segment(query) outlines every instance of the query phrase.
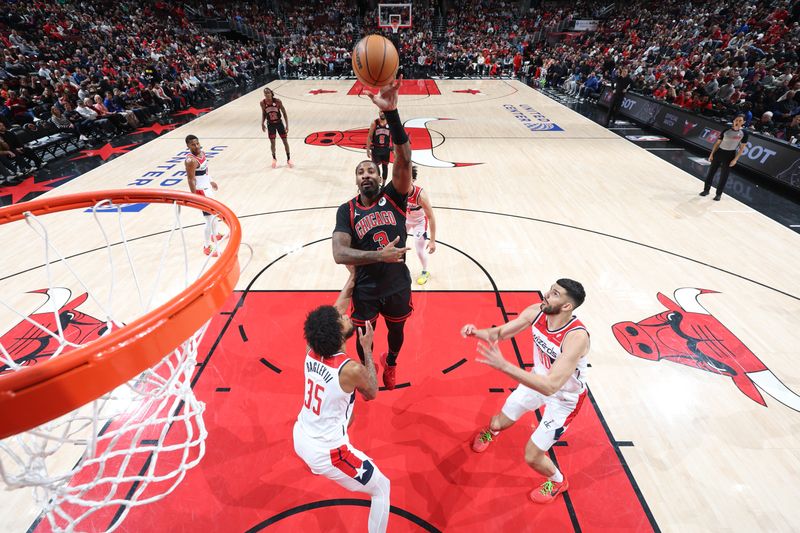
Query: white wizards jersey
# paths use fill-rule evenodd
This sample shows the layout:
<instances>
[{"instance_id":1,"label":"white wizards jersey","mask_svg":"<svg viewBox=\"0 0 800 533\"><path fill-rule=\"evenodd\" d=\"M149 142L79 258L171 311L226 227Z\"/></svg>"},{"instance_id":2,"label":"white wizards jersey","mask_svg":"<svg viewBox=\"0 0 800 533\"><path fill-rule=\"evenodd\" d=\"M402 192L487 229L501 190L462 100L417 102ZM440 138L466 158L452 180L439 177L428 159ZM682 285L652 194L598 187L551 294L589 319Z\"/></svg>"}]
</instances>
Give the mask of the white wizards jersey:
<instances>
[{"instance_id":1,"label":"white wizards jersey","mask_svg":"<svg viewBox=\"0 0 800 533\"><path fill-rule=\"evenodd\" d=\"M339 381L339 374L344 365L351 361L345 353L339 353L330 357L322 357L308 350L304 365L304 400L298 419L304 434L318 441L334 443L346 440L347 428L352 413L355 400L355 391L348 393L342 390Z\"/></svg>"},{"instance_id":2,"label":"white wizards jersey","mask_svg":"<svg viewBox=\"0 0 800 533\"><path fill-rule=\"evenodd\" d=\"M201 151L199 157L189 153L186 158L187 161L195 160L198 164L195 170L196 184L196 190L211 190L211 178L208 169L208 161L205 152Z\"/></svg>"},{"instance_id":3,"label":"white wizards jersey","mask_svg":"<svg viewBox=\"0 0 800 533\"><path fill-rule=\"evenodd\" d=\"M407 198L407 211L406 215L407 225L412 226L417 225L426 221L425 213L422 207L419 203L419 197L422 191L422 187L412 186L412 191Z\"/></svg>"},{"instance_id":4,"label":"white wizards jersey","mask_svg":"<svg viewBox=\"0 0 800 533\"><path fill-rule=\"evenodd\" d=\"M565 326L554 331L550 331L547 326L547 315L540 311L532 325L534 352L534 364L533 373L540 375L549 375L551 366L560 355L563 341L568 332L578 329L587 330L581 321L574 316ZM557 394L562 393L581 393L586 389L587 359L587 354L580 358L575 371L568 379Z\"/></svg>"}]
</instances>

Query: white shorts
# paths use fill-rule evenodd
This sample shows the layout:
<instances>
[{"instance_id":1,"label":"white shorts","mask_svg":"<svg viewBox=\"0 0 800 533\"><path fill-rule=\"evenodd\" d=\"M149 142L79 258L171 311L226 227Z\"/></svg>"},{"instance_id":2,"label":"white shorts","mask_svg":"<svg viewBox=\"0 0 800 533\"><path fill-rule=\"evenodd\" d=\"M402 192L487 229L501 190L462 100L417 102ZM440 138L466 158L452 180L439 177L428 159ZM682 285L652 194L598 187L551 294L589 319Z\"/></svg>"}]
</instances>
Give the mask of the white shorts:
<instances>
[{"instance_id":1,"label":"white shorts","mask_svg":"<svg viewBox=\"0 0 800 533\"><path fill-rule=\"evenodd\" d=\"M296 453L307 465L312 473L330 478L349 490L370 493L379 479L384 477L372 459L346 441L337 446L326 445L307 436L300 427L299 422L295 422L293 433L294 447Z\"/></svg>"},{"instance_id":2,"label":"white shorts","mask_svg":"<svg viewBox=\"0 0 800 533\"><path fill-rule=\"evenodd\" d=\"M581 394L559 392L557 397L544 395L523 385L519 385L508 397L501 411L509 419L516 421L527 412L536 410L543 405L545 406L541 421L532 434L531 440L541 451L547 451L557 442L579 410L587 394L585 390Z\"/></svg>"},{"instance_id":3,"label":"white shorts","mask_svg":"<svg viewBox=\"0 0 800 533\"><path fill-rule=\"evenodd\" d=\"M427 218L423 217L422 219L412 220L407 220L406 227L408 233L414 236L415 239L420 239L426 237L427 225Z\"/></svg>"},{"instance_id":4,"label":"white shorts","mask_svg":"<svg viewBox=\"0 0 800 533\"><path fill-rule=\"evenodd\" d=\"M215 192L210 184L206 187L201 188L196 186L196 194L210 198L214 198ZM210 213L203 211L203 216L210 216Z\"/></svg>"}]
</instances>

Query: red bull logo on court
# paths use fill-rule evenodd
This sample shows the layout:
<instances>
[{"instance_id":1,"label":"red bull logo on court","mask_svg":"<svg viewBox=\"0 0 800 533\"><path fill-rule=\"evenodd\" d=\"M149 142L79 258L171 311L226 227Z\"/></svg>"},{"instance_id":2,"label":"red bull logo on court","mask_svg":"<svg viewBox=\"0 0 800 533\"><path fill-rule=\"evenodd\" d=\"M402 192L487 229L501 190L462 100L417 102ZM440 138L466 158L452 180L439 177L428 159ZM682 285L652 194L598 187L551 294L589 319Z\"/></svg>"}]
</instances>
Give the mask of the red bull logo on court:
<instances>
[{"instance_id":1,"label":"red bull logo on court","mask_svg":"<svg viewBox=\"0 0 800 533\"><path fill-rule=\"evenodd\" d=\"M739 390L753 401L766 406L762 393L766 393L789 408L800 412L800 396L789 388L746 346L724 325L701 305L698 298L701 294L711 294L717 291L694 288L679 288L674 293L674 301L660 292L656 297L667 310L637 322L620 322L611 327L617 340L628 353L637 357L653 361L664 360L702 370L730 378Z\"/></svg>"},{"instance_id":2,"label":"red bull logo on court","mask_svg":"<svg viewBox=\"0 0 800 533\"><path fill-rule=\"evenodd\" d=\"M404 122L404 126L408 135L412 150L412 162L418 165L435 168L450 168L477 165L482 163L456 162L446 161L438 158L434 153L434 144L432 135L427 126L429 122L444 120L452 120L447 118L438 118L424 117L411 119ZM306 137L305 143L309 145L324 146L336 146L347 149L362 151L366 149L367 138L369 131L368 127L344 131L329 131L312 133Z\"/></svg>"},{"instance_id":3,"label":"red bull logo on court","mask_svg":"<svg viewBox=\"0 0 800 533\"><path fill-rule=\"evenodd\" d=\"M17 367L33 365L42 360L48 359L59 351L68 351L79 345L85 344L102 336L107 330L107 323L77 310L88 299L88 292L70 300L71 291L63 287L54 287L31 292L45 295L47 300L0 337L0 343L3 352L0 356L0 374Z\"/></svg>"}]
</instances>

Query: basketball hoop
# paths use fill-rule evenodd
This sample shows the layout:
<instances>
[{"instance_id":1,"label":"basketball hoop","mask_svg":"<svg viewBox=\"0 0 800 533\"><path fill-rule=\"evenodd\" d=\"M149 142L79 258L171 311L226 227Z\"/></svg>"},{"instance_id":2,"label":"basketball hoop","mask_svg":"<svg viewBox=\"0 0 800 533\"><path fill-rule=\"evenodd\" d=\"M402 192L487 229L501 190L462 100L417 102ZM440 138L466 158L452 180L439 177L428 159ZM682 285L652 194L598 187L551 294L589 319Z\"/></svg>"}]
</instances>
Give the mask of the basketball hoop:
<instances>
[{"instance_id":1,"label":"basketball hoop","mask_svg":"<svg viewBox=\"0 0 800 533\"><path fill-rule=\"evenodd\" d=\"M115 530L132 507L157 501L173 491L186 474L204 456L206 432L203 420L204 404L196 399L190 384L196 365L197 349L209 321L232 292L240 275L238 252L241 241L241 227L233 211L217 201L192 193L142 189L92 192L45 198L0 209L0 226L9 231L24 231L23 222L44 242L44 265L47 278L47 301L31 316L0 300L0 305L20 316L21 324L53 346L48 358L17 359L0 343L0 477L10 488L31 487L53 531L74 531L82 522L87 523L106 513L104 530ZM127 237L134 222L123 207L133 204L174 214L171 224L162 232L163 246L147 240L136 249L161 250L161 257L146 255L151 272L153 259L159 259L149 298L139 278L132 252L134 240ZM78 255L61 253L68 243L55 242L64 229L52 222L50 229L41 222L48 214L63 222L61 212L91 214L100 230L99 247L87 253L106 250L110 270L104 271L102 261L86 260L90 268L81 273ZM181 207L199 212L190 221L197 225L200 210L218 217L230 232L220 243L218 259L200 254L199 242L192 262L187 244ZM74 328L64 310L70 291L54 284L66 272L87 292L73 301L91 302L105 315L102 320L87 316L97 324L95 337L76 341ZM115 255L124 250L133 280L122 284L138 295L142 315L136 318L115 309ZM86 447L76 466L57 471L49 459L61 453L66 443ZM112 244L100 218L116 212L121 240ZM110 284L108 302L101 298L101 288L85 283L89 275ZM81 232L80 239L90 246L91 232ZM174 259L170 251L181 250L184 261ZM189 274L194 264L201 265L195 277ZM63 302L50 301L66 292ZM173 246L174 234L180 234L180 242Z\"/></svg>"},{"instance_id":2,"label":"basketball hoop","mask_svg":"<svg viewBox=\"0 0 800 533\"><path fill-rule=\"evenodd\" d=\"M390 26L393 34L397 34L400 24L399 20L395 19L394 19L390 21Z\"/></svg>"}]
</instances>

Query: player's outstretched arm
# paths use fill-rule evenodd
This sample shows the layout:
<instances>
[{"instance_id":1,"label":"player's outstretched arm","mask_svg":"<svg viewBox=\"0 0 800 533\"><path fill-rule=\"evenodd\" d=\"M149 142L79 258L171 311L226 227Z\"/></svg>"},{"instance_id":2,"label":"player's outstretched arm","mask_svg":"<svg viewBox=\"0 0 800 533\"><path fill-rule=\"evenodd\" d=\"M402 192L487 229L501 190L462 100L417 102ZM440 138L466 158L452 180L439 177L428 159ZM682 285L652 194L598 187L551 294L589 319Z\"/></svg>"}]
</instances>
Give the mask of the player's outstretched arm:
<instances>
[{"instance_id":1,"label":"player's outstretched arm","mask_svg":"<svg viewBox=\"0 0 800 533\"><path fill-rule=\"evenodd\" d=\"M487 343L479 342L477 350L480 355L476 360L502 372L518 382L547 396L554 394L559 391L570 376L575 372L580 358L587 353L589 346L589 340L588 333L584 330L577 330L568 334L562 346L561 354L551 368L549 375L538 375L524 370L506 360L502 354L496 341Z\"/></svg>"},{"instance_id":2,"label":"player's outstretched arm","mask_svg":"<svg viewBox=\"0 0 800 533\"><path fill-rule=\"evenodd\" d=\"M367 321L364 328L359 330L359 340L364 351L365 364L353 362L348 363L342 370L340 374L340 384L345 392L349 392L353 390L358 390L367 401L377 398L378 386L376 372L374 361L372 356L373 330L371 323Z\"/></svg>"},{"instance_id":3,"label":"player's outstretched arm","mask_svg":"<svg viewBox=\"0 0 800 533\"><path fill-rule=\"evenodd\" d=\"M462 337L466 337L473 336L485 341L490 342L509 339L513 337L531 325L539 311L538 305L533 305L525 309L519 316L503 325L483 329L479 329L473 324L467 324L461 328L461 333Z\"/></svg>"},{"instance_id":4,"label":"player's outstretched arm","mask_svg":"<svg viewBox=\"0 0 800 533\"><path fill-rule=\"evenodd\" d=\"M366 93L380 110L384 111L390 132L392 142L394 146L394 158L392 178L392 184L397 192L404 195L409 194L412 189L411 149L410 143L397 109L398 101L398 93L402 80L402 76L390 84L383 87L377 95L368 92Z\"/></svg>"},{"instance_id":5,"label":"player's outstretched arm","mask_svg":"<svg viewBox=\"0 0 800 533\"><path fill-rule=\"evenodd\" d=\"M343 315L347 313L349 309L355 283L355 268L349 265L348 266L349 277L347 281L338 296L333 306Z\"/></svg>"}]
</instances>

